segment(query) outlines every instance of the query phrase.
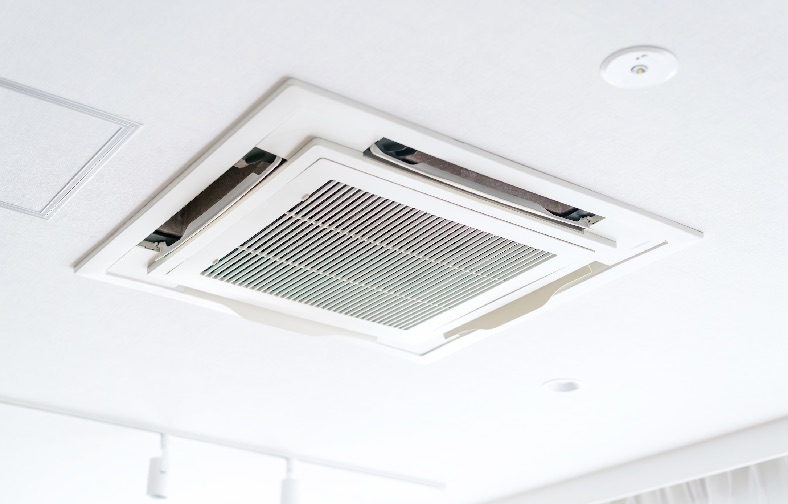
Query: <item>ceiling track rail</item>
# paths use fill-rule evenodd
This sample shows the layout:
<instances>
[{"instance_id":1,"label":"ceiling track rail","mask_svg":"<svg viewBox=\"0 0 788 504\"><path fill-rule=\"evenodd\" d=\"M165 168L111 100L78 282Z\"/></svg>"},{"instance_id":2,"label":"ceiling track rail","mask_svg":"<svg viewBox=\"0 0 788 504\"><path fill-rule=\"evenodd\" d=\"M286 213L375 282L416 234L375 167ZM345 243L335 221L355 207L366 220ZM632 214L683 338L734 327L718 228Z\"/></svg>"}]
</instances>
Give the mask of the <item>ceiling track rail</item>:
<instances>
[{"instance_id":1,"label":"ceiling track rail","mask_svg":"<svg viewBox=\"0 0 788 504\"><path fill-rule=\"evenodd\" d=\"M68 417L123 428L180 438L259 454L285 460L297 460L302 463L334 469L416 485L438 489L446 489L446 483L439 481L422 478L415 476L319 458L301 454L265 447L255 446L160 426L139 422L97 416L54 406L38 404L33 402L4 397L0 397L0 404Z\"/></svg>"}]
</instances>

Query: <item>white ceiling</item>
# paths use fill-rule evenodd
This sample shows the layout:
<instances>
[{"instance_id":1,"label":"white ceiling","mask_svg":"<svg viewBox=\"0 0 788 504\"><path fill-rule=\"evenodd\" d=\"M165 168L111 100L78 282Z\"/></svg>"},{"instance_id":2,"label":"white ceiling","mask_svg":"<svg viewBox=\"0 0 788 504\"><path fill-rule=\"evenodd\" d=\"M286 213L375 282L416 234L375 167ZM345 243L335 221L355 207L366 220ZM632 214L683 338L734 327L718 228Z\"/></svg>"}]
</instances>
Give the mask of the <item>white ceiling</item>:
<instances>
[{"instance_id":1,"label":"white ceiling","mask_svg":"<svg viewBox=\"0 0 788 504\"><path fill-rule=\"evenodd\" d=\"M788 178L788 65L781 63L788 40L788 4L778 0L742 2L425 2L421 1L137 2L2 2L0 10L0 76L144 124L136 134L67 205L48 221L0 208L0 398L161 427L446 481L449 489L441 492L311 469L304 476L305 504L414 502L456 504L480 503L626 462L788 415L788 345L784 315L788 280L788 234L781 232ZM74 276L72 266L178 174L245 111L286 77L295 77L527 165L706 232L702 244L429 366L420 366L344 340L288 334L234 317ZM146 459L156 447L154 436L3 406L0 411L0 480L0 500L17 503L142 503ZM239 503L274 500L282 463L184 441L175 444L190 483L178 484L190 504L219 500L209 463L218 460L261 483L232 497ZM682 65L677 77L660 87L632 92L613 88L600 79L597 66L612 51L643 43L672 49ZM539 384L555 377L576 377L584 387L566 396L545 394Z\"/></svg>"}]
</instances>

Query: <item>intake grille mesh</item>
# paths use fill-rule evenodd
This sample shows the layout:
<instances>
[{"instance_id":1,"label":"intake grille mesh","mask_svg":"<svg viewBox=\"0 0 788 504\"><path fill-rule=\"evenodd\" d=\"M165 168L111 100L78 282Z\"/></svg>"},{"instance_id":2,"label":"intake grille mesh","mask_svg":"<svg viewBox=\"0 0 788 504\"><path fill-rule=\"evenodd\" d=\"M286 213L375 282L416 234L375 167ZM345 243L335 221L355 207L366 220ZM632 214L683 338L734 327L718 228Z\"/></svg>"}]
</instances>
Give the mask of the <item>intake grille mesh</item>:
<instances>
[{"instance_id":1,"label":"intake grille mesh","mask_svg":"<svg viewBox=\"0 0 788 504\"><path fill-rule=\"evenodd\" d=\"M514 242L407 206L334 181L330 181L203 272L205 276L361 319L400 329L407 330L480 294L554 257L551 253Z\"/></svg>"}]
</instances>

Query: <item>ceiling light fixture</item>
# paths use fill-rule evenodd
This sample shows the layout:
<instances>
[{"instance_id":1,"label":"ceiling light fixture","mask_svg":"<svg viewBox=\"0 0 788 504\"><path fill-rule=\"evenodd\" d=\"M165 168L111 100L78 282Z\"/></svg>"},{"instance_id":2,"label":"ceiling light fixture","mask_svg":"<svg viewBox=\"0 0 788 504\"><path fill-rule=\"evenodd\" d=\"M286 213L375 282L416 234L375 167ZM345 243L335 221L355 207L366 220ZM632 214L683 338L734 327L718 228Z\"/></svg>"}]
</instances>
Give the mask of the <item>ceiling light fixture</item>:
<instances>
[{"instance_id":1,"label":"ceiling light fixture","mask_svg":"<svg viewBox=\"0 0 788 504\"><path fill-rule=\"evenodd\" d=\"M294 478L296 460L289 458L285 461L287 462L286 477L282 480L281 495L281 504L298 504L299 490L299 481Z\"/></svg>"},{"instance_id":2,"label":"ceiling light fixture","mask_svg":"<svg viewBox=\"0 0 788 504\"><path fill-rule=\"evenodd\" d=\"M671 52L663 48L648 46L638 46L617 51L606 58L601 65L601 75L610 84L617 87L631 89L643 88L655 86L672 78L678 72L678 60Z\"/></svg>"},{"instance_id":3,"label":"ceiling light fixture","mask_svg":"<svg viewBox=\"0 0 788 504\"><path fill-rule=\"evenodd\" d=\"M150 459L147 495L153 498L162 499L167 498L169 461L168 444L168 435L161 434L160 442L161 444L161 455Z\"/></svg>"},{"instance_id":4,"label":"ceiling light fixture","mask_svg":"<svg viewBox=\"0 0 788 504\"><path fill-rule=\"evenodd\" d=\"M147 495L158 498L166 498L168 493L167 482L170 462L169 443L171 439L176 438L200 442L215 446L229 448L290 461L288 474L291 481L287 487L295 486L293 477L295 458L291 453L226 441L209 436L203 436L184 431L170 430L165 434L158 430L152 430L149 425L132 422L119 422L115 419L98 416L89 416L81 412L65 410L41 405L32 406L26 403L16 402L0 398L0 405L29 409L70 418L90 421L112 426L156 435L160 437L161 451L160 455L150 460L150 470ZM444 482L368 467L353 465L337 461L311 457L307 455L298 455L297 461L311 465L361 475L384 479L441 490L447 488ZM292 494L292 490L287 490Z\"/></svg>"},{"instance_id":5,"label":"ceiling light fixture","mask_svg":"<svg viewBox=\"0 0 788 504\"><path fill-rule=\"evenodd\" d=\"M559 393L563 393L574 392L580 388L580 384L574 380L566 379L555 379L546 382L542 385L543 389L552 392Z\"/></svg>"}]
</instances>

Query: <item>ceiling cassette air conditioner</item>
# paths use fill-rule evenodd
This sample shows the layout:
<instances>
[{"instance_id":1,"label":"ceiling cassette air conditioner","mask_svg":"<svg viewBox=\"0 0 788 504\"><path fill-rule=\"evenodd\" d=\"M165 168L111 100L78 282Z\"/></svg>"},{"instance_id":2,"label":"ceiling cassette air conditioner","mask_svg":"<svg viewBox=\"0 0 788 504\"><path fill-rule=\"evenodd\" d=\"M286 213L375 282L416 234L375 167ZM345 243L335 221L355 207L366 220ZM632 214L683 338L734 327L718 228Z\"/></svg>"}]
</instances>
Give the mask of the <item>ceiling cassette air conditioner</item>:
<instances>
[{"instance_id":1,"label":"ceiling cassette air conditioner","mask_svg":"<svg viewBox=\"0 0 788 504\"><path fill-rule=\"evenodd\" d=\"M436 356L521 320L550 304L565 301L601 283L699 241L701 233L297 81L286 82L128 223L77 266L77 273L229 311L265 325L313 335L348 335L421 356Z\"/></svg>"}]
</instances>

